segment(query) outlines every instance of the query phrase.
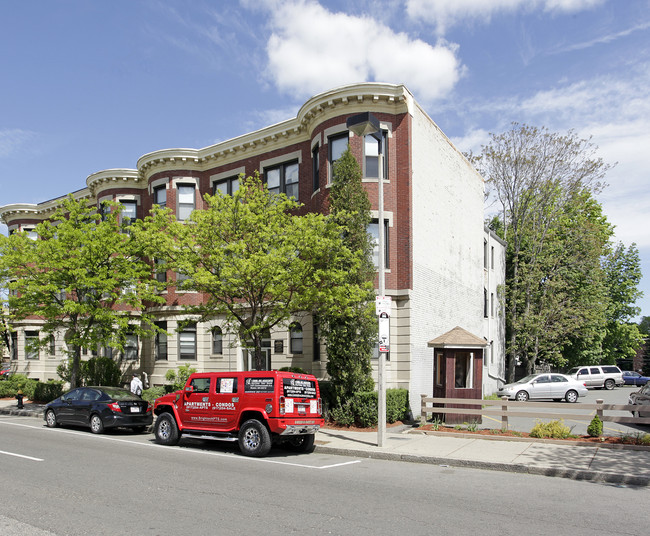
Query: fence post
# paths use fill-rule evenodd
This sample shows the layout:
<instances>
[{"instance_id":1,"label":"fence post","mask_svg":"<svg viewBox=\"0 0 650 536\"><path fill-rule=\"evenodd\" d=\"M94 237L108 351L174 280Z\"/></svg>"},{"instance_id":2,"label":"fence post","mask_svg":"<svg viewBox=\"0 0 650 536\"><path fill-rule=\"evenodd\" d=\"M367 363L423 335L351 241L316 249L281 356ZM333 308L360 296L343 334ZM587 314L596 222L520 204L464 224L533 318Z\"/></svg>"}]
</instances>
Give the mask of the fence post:
<instances>
[{"instance_id":1,"label":"fence post","mask_svg":"<svg viewBox=\"0 0 650 536\"><path fill-rule=\"evenodd\" d=\"M502 401L502 407L501 405L502 413L502 421L501 428L504 432L508 430L508 417L506 413L508 408L507 405L508 398L507 396L503 396L501 397Z\"/></svg>"},{"instance_id":2,"label":"fence post","mask_svg":"<svg viewBox=\"0 0 650 536\"><path fill-rule=\"evenodd\" d=\"M596 409L596 414L602 422L603 414L603 410L602 405L604 402L604 400L602 399L597 399L596 402L596 404L602 406Z\"/></svg>"},{"instance_id":3,"label":"fence post","mask_svg":"<svg viewBox=\"0 0 650 536\"><path fill-rule=\"evenodd\" d=\"M425 399L427 395L425 394L421 394L421 408L420 425L423 426L426 424L426 406Z\"/></svg>"}]
</instances>

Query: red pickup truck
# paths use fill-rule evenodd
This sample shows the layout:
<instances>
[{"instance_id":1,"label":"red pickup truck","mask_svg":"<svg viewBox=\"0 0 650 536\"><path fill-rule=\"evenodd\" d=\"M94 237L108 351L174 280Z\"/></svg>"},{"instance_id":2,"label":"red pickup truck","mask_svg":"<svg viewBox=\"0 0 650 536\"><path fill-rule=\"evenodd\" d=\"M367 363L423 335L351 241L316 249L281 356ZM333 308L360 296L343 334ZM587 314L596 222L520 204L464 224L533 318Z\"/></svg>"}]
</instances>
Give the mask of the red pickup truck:
<instances>
[{"instance_id":1,"label":"red pickup truck","mask_svg":"<svg viewBox=\"0 0 650 536\"><path fill-rule=\"evenodd\" d=\"M241 452L246 455L259 457L267 455L273 444L282 444L296 452L313 452L315 434L324 424L318 380L312 375L278 371L250 371L244 372L196 373L190 376L183 390L168 394L155 400L154 412L157 417L154 428L156 442L165 445L175 445L182 436L238 442Z\"/></svg>"}]
</instances>

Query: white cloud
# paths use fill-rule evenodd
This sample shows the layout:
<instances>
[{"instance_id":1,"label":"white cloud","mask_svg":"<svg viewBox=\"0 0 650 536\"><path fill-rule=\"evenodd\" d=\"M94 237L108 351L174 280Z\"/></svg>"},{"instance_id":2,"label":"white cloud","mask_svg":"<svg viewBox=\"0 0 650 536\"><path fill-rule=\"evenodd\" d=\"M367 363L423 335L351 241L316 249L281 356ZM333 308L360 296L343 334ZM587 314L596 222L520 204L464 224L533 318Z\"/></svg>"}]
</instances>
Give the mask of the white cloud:
<instances>
[{"instance_id":1,"label":"white cloud","mask_svg":"<svg viewBox=\"0 0 650 536\"><path fill-rule=\"evenodd\" d=\"M530 11L540 9L547 12L556 13L570 13L592 8L605 2L607 0L407 0L407 14L414 20L434 24L439 35L443 35L449 27L468 21L481 21L487 24L494 14L519 10L525 10Z\"/></svg>"},{"instance_id":2,"label":"white cloud","mask_svg":"<svg viewBox=\"0 0 650 536\"><path fill-rule=\"evenodd\" d=\"M329 11L313 0L296 0L287 2L262 4L269 7L271 34L267 44L268 60L267 75L280 90L301 98L344 84L374 80L406 84L421 102L429 102L447 95L462 75L463 69L456 55L456 47L442 40L432 45L403 33L396 33L387 26L368 16L356 16Z\"/></svg>"},{"instance_id":3,"label":"white cloud","mask_svg":"<svg viewBox=\"0 0 650 536\"><path fill-rule=\"evenodd\" d=\"M525 98L500 99L494 102L477 102L465 107L465 112L474 118L486 113L493 122L490 131L496 133L504 132L512 127L506 121L515 120L537 126L545 126L551 131L563 133L573 128L580 138L590 139L598 148L596 155L609 164L616 164L607 174L606 181L609 185L598 197L610 222L615 225L616 239L628 244L635 242L640 247L650 248L650 192L648 176L647 153L650 146L650 65L637 67L628 78L603 76L567 85L560 85ZM460 150L477 152L490 140L485 129L469 129L463 136L453 140Z\"/></svg>"},{"instance_id":4,"label":"white cloud","mask_svg":"<svg viewBox=\"0 0 650 536\"><path fill-rule=\"evenodd\" d=\"M30 141L34 139L35 135L34 133L26 130L18 129L7 129L3 130L0 130L0 158L9 157L14 155L21 151Z\"/></svg>"}]
</instances>

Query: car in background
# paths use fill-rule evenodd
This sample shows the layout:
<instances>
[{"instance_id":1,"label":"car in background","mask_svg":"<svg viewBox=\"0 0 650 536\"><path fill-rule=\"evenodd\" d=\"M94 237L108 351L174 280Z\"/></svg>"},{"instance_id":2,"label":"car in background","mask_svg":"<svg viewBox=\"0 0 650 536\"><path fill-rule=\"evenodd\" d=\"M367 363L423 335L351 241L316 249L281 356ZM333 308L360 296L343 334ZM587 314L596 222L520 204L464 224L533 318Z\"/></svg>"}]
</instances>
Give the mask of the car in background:
<instances>
[{"instance_id":1,"label":"car in background","mask_svg":"<svg viewBox=\"0 0 650 536\"><path fill-rule=\"evenodd\" d=\"M571 403L577 402L578 398L582 396L586 396L588 392L584 383L562 374L552 373L542 373L540 374L532 374L521 379L513 383L504 385L497 390L497 395L501 397L505 396L512 400L521 401L526 401L530 399L552 399L556 401L565 400Z\"/></svg>"},{"instance_id":2,"label":"car in background","mask_svg":"<svg viewBox=\"0 0 650 536\"><path fill-rule=\"evenodd\" d=\"M572 368L567 375L581 382L584 382L587 388L604 388L608 390L614 389L615 386L622 386L624 383L621 370L617 366L611 365L602 365L598 366L581 366Z\"/></svg>"},{"instance_id":3,"label":"car in background","mask_svg":"<svg viewBox=\"0 0 650 536\"><path fill-rule=\"evenodd\" d=\"M645 385L650 381L650 377L644 376L637 372L633 371L623 371L622 375L625 385L641 386Z\"/></svg>"},{"instance_id":4,"label":"car in background","mask_svg":"<svg viewBox=\"0 0 650 536\"><path fill-rule=\"evenodd\" d=\"M10 364L3 364L0 368L0 380L3 380L8 379L11 375L11 368Z\"/></svg>"},{"instance_id":5,"label":"car in background","mask_svg":"<svg viewBox=\"0 0 650 536\"><path fill-rule=\"evenodd\" d=\"M91 386L72 389L45 406L44 417L47 426L51 428L61 425L71 425L89 427L92 433L102 433L106 428L121 427L126 427L140 433L153 423L153 414L151 404L124 388L103 386Z\"/></svg>"},{"instance_id":6,"label":"car in background","mask_svg":"<svg viewBox=\"0 0 650 536\"><path fill-rule=\"evenodd\" d=\"M650 383L645 383L647 384L638 391L630 393L628 401L628 405L633 405L639 408L631 411L634 417L650 417Z\"/></svg>"}]
</instances>

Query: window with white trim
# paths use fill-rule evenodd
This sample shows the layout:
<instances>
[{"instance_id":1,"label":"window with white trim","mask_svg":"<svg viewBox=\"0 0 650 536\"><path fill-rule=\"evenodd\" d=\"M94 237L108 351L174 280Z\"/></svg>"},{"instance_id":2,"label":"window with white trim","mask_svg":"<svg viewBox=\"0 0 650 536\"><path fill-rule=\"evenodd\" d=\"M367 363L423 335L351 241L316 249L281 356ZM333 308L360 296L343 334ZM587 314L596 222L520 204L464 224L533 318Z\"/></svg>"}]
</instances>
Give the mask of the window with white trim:
<instances>
[{"instance_id":1,"label":"window with white trim","mask_svg":"<svg viewBox=\"0 0 650 536\"><path fill-rule=\"evenodd\" d=\"M155 336L154 343L154 351L156 360L167 360L168 356L167 344L168 344L166 331L167 329L167 321L155 321L155 326L165 332L157 332Z\"/></svg>"},{"instance_id":2,"label":"window with white trim","mask_svg":"<svg viewBox=\"0 0 650 536\"><path fill-rule=\"evenodd\" d=\"M213 195L220 193L224 195L228 195L232 196L240 187L240 183L239 176L234 176L219 180L214 182L213 187Z\"/></svg>"},{"instance_id":3,"label":"window with white trim","mask_svg":"<svg viewBox=\"0 0 650 536\"><path fill-rule=\"evenodd\" d=\"M211 331L212 337L212 354L223 354L223 336L222 329L218 326L214 326Z\"/></svg>"},{"instance_id":4,"label":"window with white trim","mask_svg":"<svg viewBox=\"0 0 650 536\"><path fill-rule=\"evenodd\" d=\"M299 165L297 161L289 163L281 164L277 166L267 168L265 171L265 179L269 192L274 194L283 193L288 197L293 197L296 201L299 200Z\"/></svg>"},{"instance_id":5,"label":"window with white trim","mask_svg":"<svg viewBox=\"0 0 650 536\"><path fill-rule=\"evenodd\" d=\"M166 185L162 185L154 188L153 197L153 204L158 206L165 209L167 202L167 189Z\"/></svg>"},{"instance_id":6,"label":"window with white trim","mask_svg":"<svg viewBox=\"0 0 650 536\"><path fill-rule=\"evenodd\" d=\"M182 221L187 220L192 212L195 208L195 184L176 184L177 196L177 220Z\"/></svg>"},{"instance_id":7,"label":"window with white trim","mask_svg":"<svg viewBox=\"0 0 650 536\"><path fill-rule=\"evenodd\" d=\"M290 327L290 353L297 354L303 354L303 333L302 326L297 322L293 322Z\"/></svg>"},{"instance_id":8,"label":"window with white trim","mask_svg":"<svg viewBox=\"0 0 650 536\"><path fill-rule=\"evenodd\" d=\"M39 340L39 331L25 331L25 358L29 360L39 360L39 350L38 346Z\"/></svg>"},{"instance_id":9,"label":"window with white trim","mask_svg":"<svg viewBox=\"0 0 650 536\"><path fill-rule=\"evenodd\" d=\"M349 141L349 135L347 131L344 133L328 137L328 155L329 177L328 179L331 183L333 175L333 167L336 161L341 157L348 147Z\"/></svg>"},{"instance_id":10,"label":"window with white trim","mask_svg":"<svg viewBox=\"0 0 650 536\"><path fill-rule=\"evenodd\" d=\"M319 146L317 143L312 150L312 189L314 193L319 189L320 185L320 181L319 164L320 166L319 157Z\"/></svg>"},{"instance_id":11,"label":"window with white trim","mask_svg":"<svg viewBox=\"0 0 650 536\"><path fill-rule=\"evenodd\" d=\"M125 360L138 360L138 335L131 333L125 335L125 343L123 351L123 355Z\"/></svg>"},{"instance_id":12,"label":"window with white trim","mask_svg":"<svg viewBox=\"0 0 650 536\"><path fill-rule=\"evenodd\" d=\"M379 269L379 231L378 220L373 220L368 227L368 232L371 236L373 244L373 261L375 268ZM390 268L389 257L389 221L384 219L384 266L386 269Z\"/></svg>"},{"instance_id":13,"label":"window with white trim","mask_svg":"<svg viewBox=\"0 0 650 536\"><path fill-rule=\"evenodd\" d=\"M133 200L121 200L119 201L123 208L120 214L120 224L125 227L130 226L137 216L137 202Z\"/></svg>"},{"instance_id":14,"label":"window with white trim","mask_svg":"<svg viewBox=\"0 0 650 536\"><path fill-rule=\"evenodd\" d=\"M191 324L184 327L179 333L178 343L179 345L179 359L186 360L196 360L197 356L196 354L197 344L197 331L196 324Z\"/></svg>"},{"instance_id":15,"label":"window with white trim","mask_svg":"<svg viewBox=\"0 0 650 536\"><path fill-rule=\"evenodd\" d=\"M379 178L379 141L373 134L367 134L364 139L365 175L366 178ZM383 160L382 171L383 169L383 179L388 179L388 169L387 132L384 130L381 131L381 145Z\"/></svg>"}]
</instances>

